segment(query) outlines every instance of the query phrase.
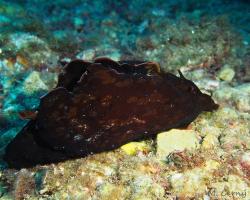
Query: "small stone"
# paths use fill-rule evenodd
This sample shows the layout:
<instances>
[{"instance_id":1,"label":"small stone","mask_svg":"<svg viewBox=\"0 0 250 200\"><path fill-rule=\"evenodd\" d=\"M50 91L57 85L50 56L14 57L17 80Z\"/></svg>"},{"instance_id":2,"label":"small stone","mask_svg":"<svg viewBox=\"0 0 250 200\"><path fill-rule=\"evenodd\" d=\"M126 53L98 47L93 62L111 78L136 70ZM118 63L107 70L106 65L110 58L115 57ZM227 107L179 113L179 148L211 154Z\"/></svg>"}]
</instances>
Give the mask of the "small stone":
<instances>
[{"instance_id":1,"label":"small stone","mask_svg":"<svg viewBox=\"0 0 250 200\"><path fill-rule=\"evenodd\" d=\"M220 165L219 162L218 162L214 160L210 160L206 161L204 169L205 171L210 172L219 168Z\"/></svg>"},{"instance_id":2,"label":"small stone","mask_svg":"<svg viewBox=\"0 0 250 200\"><path fill-rule=\"evenodd\" d=\"M250 189L248 186L247 182L241 177L237 175L229 174L226 181L213 182L211 185L211 188L215 188L218 195L218 199L225 199L225 198L226 197L230 197L226 199L249 199L250 197ZM230 198L231 196L233 198Z\"/></svg>"},{"instance_id":3,"label":"small stone","mask_svg":"<svg viewBox=\"0 0 250 200\"><path fill-rule=\"evenodd\" d=\"M157 154L160 159L165 160L168 155L173 152L178 151L184 151L185 149L190 150L197 149L199 146L199 140L195 131L191 130L184 130L172 129L172 130L158 134L157 137Z\"/></svg>"},{"instance_id":4,"label":"small stone","mask_svg":"<svg viewBox=\"0 0 250 200\"><path fill-rule=\"evenodd\" d=\"M233 93L232 97L237 109L242 112L250 112L250 83L246 83L235 87L236 92Z\"/></svg>"},{"instance_id":5,"label":"small stone","mask_svg":"<svg viewBox=\"0 0 250 200\"><path fill-rule=\"evenodd\" d=\"M224 107L220 109L216 112L216 114L219 120L220 119L227 120L238 119L239 116L238 115L237 111L234 109L230 107Z\"/></svg>"},{"instance_id":6,"label":"small stone","mask_svg":"<svg viewBox=\"0 0 250 200\"><path fill-rule=\"evenodd\" d=\"M206 149L210 149L213 148L219 144L218 138L216 137L217 136L211 133L210 133L206 135L202 143L202 148Z\"/></svg>"},{"instance_id":7,"label":"small stone","mask_svg":"<svg viewBox=\"0 0 250 200\"><path fill-rule=\"evenodd\" d=\"M250 83L244 83L246 84L242 84L236 87L236 89L241 91L242 93L249 94L250 96Z\"/></svg>"},{"instance_id":8,"label":"small stone","mask_svg":"<svg viewBox=\"0 0 250 200\"><path fill-rule=\"evenodd\" d=\"M15 200L16 199L31 199L35 192L35 186L36 188L35 180L33 175L29 170L25 169L21 169L18 173L15 182L15 186L13 194Z\"/></svg>"},{"instance_id":9,"label":"small stone","mask_svg":"<svg viewBox=\"0 0 250 200\"><path fill-rule=\"evenodd\" d=\"M219 78L222 80L229 82L231 82L235 75L235 71L233 69L228 67L224 67L219 73Z\"/></svg>"},{"instance_id":10,"label":"small stone","mask_svg":"<svg viewBox=\"0 0 250 200\"><path fill-rule=\"evenodd\" d=\"M207 125L206 125L202 127L200 131L201 135L201 136L206 137L206 136L211 134L217 138L221 135L222 132L220 128L216 127L212 126L214 127Z\"/></svg>"},{"instance_id":11,"label":"small stone","mask_svg":"<svg viewBox=\"0 0 250 200\"><path fill-rule=\"evenodd\" d=\"M40 90L46 90L47 92L48 88L45 84L41 79L39 72L34 71L30 74L29 75L24 82L23 87L23 89L27 95L28 93L29 95L34 93Z\"/></svg>"},{"instance_id":12,"label":"small stone","mask_svg":"<svg viewBox=\"0 0 250 200\"><path fill-rule=\"evenodd\" d=\"M136 177L135 177L132 184L133 189L132 189L134 192L131 199L139 200L154 199L163 199L165 193L164 189L161 185L157 183L148 175L140 175Z\"/></svg>"},{"instance_id":13,"label":"small stone","mask_svg":"<svg viewBox=\"0 0 250 200\"><path fill-rule=\"evenodd\" d=\"M99 198L97 199L127 199L127 195L126 188L123 186L115 184L107 183L106 183L101 186L100 187L98 192L99 194Z\"/></svg>"},{"instance_id":14,"label":"small stone","mask_svg":"<svg viewBox=\"0 0 250 200\"><path fill-rule=\"evenodd\" d=\"M211 176L212 173L217 170L220 166L220 165L217 161L211 160L207 160L204 166L194 168L190 170L185 171L184 173L176 173L176 172L170 175L169 180L174 192L176 193L185 199L190 199L187 197L191 197L194 196L198 194L204 194L207 188L208 183L212 180L213 176Z\"/></svg>"},{"instance_id":15,"label":"small stone","mask_svg":"<svg viewBox=\"0 0 250 200\"><path fill-rule=\"evenodd\" d=\"M240 163L243 170L244 171L248 174L250 174L250 152L245 152L241 157Z\"/></svg>"},{"instance_id":16,"label":"small stone","mask_svg":"<svg viewBox=\"0 0 250 200\"><path fill-rule=\"evenodd\" d=\"M151 177L148 175L142 175L135 177L133 181L133 188L135 192L135 193L139 193L146 189L147 190L151 187L152 187L153 182L154 184L152 177Z\"/></svg>"},{"instance_id":17,"label":"small stone","mask_svg":"<svg viewBox=\"0 0 250 200\"><path fill-rule=\"evenodd\" d=\"M148 152L149 150L149 146L144 142L131 142L126 144L122 146L121 145L121 149L128 155L135 155L139 152Z\"/></svg>"},{"instance_id":18,"label":"small stone","mask_svg":"<svg viewBox=\"0 0 250 200\"><path fill-rule=\"evenodd\" d=\"M75 27L79 27L83 26L84 22L82 19L83 18L76 17L73 19Z\"/></svg>"},{"instance_id":19,"label":"small stone","mask_svg":"<svg viewBox=\"0 0 250 200\"><path fill-rule=\"evenodd\" d=\"M234 88L227 86L222 86L214 92L213 96L216 100L221 101L225 101L230 100L235 92L236 92L238 91Z\"/></svg>"},{"instance_id":20,"label":"small stone","mask_svg":"<svg viewBox=\"0 0 250 200\"><path fill-rule=\"evenodd\" d=\"M93 60L95 56L96 52L95 49L88 49L78 54L77 57L78 59L89 60Z\"/></svg>"},{"instance_id":21,"label":"small stone","mask_svg":"<svg viewBox=\"0 0 250 200\"><path fill-rule=\"evenodd\" d=\"M58 54L51 50L49 45L42 39L34 35L27 33L19 33L19 32L10 35L8 46L9 44L11 47L9 50L16 52L17 60L20 65L24 64L24 67L28 68L32 67L33 68L40 68L45 66L48 67L52 66L56 66L58 59Z\"/></svg>"},{"instance_id":22,"label":"small stone","mask_svg":"<svg viewBox=\"0 0 250 200\"><path fill-rule=\"evenodd\" d=\"M242 156L242 162L248 163L246 164L250 166L250 152L245 152Z\"/></svg>"},{"instance_id":23,"label":"small stone","mask_svg":"<svg viewBox=\"0 0 250 200\"><path fill-rule=\"evenodd\" d=\"M152 10L152 14L155 16L160 17L166 16L164 15L166 14L164 9L155 8Z\"/></svg>"},{"instance_id":24,"label":"small stone","mask_svg":"<svg viewBox=\"0 0 250 200\"><path fill-rule=\"evenodd\" d=\"M249 112L250 110L250 95L244 94L238 93L240 94L235 93L233 96L233 99L236 105L236 107L239 111L244 112Z\"/></svg>"},{"instance_id":25,"label":"small stone","mask_svg":"<svg viewBox=\"0 0 250 200\"><path fill-rule=\"evenodd\" d=\"M29 67L29 63L27 59L24 57L17 55L16 59L18 63L19 63L27 68Z\"/></svg>"}]
</instances>

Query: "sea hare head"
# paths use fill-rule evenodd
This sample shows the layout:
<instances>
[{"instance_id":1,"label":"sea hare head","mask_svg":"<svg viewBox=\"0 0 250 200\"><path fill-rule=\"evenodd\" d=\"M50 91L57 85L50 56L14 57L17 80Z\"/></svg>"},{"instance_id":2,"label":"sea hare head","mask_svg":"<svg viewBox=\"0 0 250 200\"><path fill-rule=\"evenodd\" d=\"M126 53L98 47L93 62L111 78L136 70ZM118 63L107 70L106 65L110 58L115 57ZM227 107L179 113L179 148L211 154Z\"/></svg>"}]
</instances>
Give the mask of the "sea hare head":
<instances>
[{"instance_id":1,"label":"sea hare head","mask_svg":"<svg viewBox=\"0 0 250 200\"><path fill-rule=\"evenodd\" d=\"M180 73L180 78L170 73L165 73L160 71L159 64L153 62L125 61L116 62L107 58L98 58L93 62L89 62L81 60L76 60L71 62L65 66L64 71L60 74L57 87L41 98L41 100L36 118L31 120L8 146L4 158L8 162L9 166L17 168L62 161L68 159L86 156L91 153L96 153L114 149L130 141L151 137L162 131L168 130L172 128L185 127L191 122L203 111L212 111L218 107L208 95L202 93L194 83L188 80Z\"/></svg>"},{"instance_id":2,"label":"sea hare head","mask_svg":"<svg viewBox=\"0 0 250 200\"><path fill-rule=\"evenodd\" d=\"M197 86L191 81L185 78L181 72L180 70L179 73L180 78L179 83L177 87L181 90L185 92L190 94L190 95L194 97L192 98L196 97L197 99L198 104L201 111L210 111L214 110L218 108L218 104L216 104L210 96L201 92Z\"/></svg>"}]
</instances>

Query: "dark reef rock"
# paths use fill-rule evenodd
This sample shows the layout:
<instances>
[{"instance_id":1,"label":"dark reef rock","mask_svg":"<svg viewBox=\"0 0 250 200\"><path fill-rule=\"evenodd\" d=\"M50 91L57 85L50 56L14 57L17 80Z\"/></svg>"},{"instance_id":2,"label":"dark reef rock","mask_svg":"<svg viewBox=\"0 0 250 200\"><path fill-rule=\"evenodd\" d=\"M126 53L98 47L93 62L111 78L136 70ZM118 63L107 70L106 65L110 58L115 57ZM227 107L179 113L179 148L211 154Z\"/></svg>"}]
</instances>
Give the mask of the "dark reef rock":
<instances>
[{"instance_id":1,"label":"dark reef rock","mask_svg":"<svg viewBox=\"0 0 250 200\"><path fill-rule=\"evenodd\" d=\"M126 61L116 62L107 58L98 58L93 63L80 60L75 60L66 65L63 72L60 74L57 87L41 98L40 105L35 119L30 120L20 133L16 137L7 147L4 158L11 168L29 167L39 164L44 164L56 162L79 157L83 157L91 153L95 153L114 149L122 145L131 141L151 137L162 131L168 130L172 128L185 127L191 122L203 111L211 111L219 107L208 95L201 93L197 86L192 82L184 78L182 74L178 77L172 74L161 72L158 64L152 62Z\"/></svg>"}]
</instances>

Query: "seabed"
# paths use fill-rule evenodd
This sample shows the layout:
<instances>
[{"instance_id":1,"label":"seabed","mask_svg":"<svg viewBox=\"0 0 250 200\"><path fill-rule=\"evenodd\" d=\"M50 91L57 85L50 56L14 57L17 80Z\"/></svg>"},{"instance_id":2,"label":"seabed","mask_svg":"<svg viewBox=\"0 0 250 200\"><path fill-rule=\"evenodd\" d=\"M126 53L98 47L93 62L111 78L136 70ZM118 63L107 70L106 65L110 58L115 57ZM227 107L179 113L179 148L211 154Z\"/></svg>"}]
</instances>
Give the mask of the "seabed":
<instances>
[{"instance_id":1,"label":"seabed","mask_svg":"<svg viewBox=\"0 0 250 200\"><path fill-rule=\"evenodd\" d=\"M79 0L66 1L62 0L49 1L41 0L0 0L0 169L0 199L36 199L43 200L47 199L100 200L130 200L219 199L250 199L250 3L246 0L223 0L191 1L172 0L168 1L158 0L154 1L146 0L125 1ZM66 161L60 163L18 170L10 169L2 159L6 145L11 141L28 121L20 119L19 112L34 109L39 105L39 98L53 88L57 82L57 77L62 68L62 64L76 58L90 60L100 56L106 56L116 60L142 60L158 62L164 71L175 73L180 69L185 77L193 81L205 93L212 94L212 98L220 105L219 109L211 113L203 113L185 129L179 130L175 129L157 134L156 138L127 144L116 150L93 155L80 159Z\"/></svg>"}]
</instances>

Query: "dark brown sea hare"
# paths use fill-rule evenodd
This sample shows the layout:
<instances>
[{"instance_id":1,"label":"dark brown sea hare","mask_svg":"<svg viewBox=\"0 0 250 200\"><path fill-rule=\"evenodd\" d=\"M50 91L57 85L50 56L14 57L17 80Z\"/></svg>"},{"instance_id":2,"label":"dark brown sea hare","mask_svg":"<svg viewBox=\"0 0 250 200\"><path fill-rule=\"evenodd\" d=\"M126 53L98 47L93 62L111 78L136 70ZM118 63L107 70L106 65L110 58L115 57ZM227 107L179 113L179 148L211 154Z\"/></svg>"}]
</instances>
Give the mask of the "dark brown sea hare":
<instances>
[{"instance_id":1,"label":"dark brown sea hare","mask_svg":"<svg viewBox=\"0 0 250 200\"><path fill-rule=\"evenodd\" d=\"M43 164L62 161L68 159L86 156L91 153L95 153L114 149L130 141L151 137L162 131L168 130L172 128L185 127L191 122L203 111L211 111L219 107L208 95L201 93L197 86L192 82L184 78L182 74L178 77L172 74L160 72L160 68L158 64L152 62L126 61L116 62L107 58L98 58L93 63L80 60L75 60L66 65L64 72L60 74L57 87L41 98L40 105L35 119L30 120L20 133L16 137L7 147L4 158L10 166L15 168L28 167L38 164Z\"/></svg>"}]
</instances>

